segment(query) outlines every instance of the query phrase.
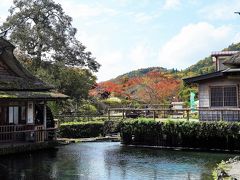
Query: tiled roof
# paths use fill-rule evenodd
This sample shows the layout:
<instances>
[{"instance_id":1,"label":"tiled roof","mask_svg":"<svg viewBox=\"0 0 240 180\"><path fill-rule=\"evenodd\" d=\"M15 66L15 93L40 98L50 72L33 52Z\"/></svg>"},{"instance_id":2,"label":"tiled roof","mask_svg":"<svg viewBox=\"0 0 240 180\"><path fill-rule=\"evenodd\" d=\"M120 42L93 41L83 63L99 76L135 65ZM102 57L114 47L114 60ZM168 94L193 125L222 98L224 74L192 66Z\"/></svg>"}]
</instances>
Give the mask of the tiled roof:
<instances>
[{"instance_id":1,"label":"tiled roof","mask_svg":"<svg viewBox=\"0 0 240 180\"><path fill-rule=\"evenodd\" d=\"M240 52L236 53L228 59L223 62L224 65L233 66L240 66Z\"/></svg>"},{"instance_id":2,"label":"tiled roof","mask_svg":"<svg viewBox=\"0 0 240 180\"><path fill-rule=\"evenodd\" d=\"M215 51L211 53L211 56L222 56L226 55L227 56L231 56L239 52L240 51Z\"/></svg>"}]
</instances>

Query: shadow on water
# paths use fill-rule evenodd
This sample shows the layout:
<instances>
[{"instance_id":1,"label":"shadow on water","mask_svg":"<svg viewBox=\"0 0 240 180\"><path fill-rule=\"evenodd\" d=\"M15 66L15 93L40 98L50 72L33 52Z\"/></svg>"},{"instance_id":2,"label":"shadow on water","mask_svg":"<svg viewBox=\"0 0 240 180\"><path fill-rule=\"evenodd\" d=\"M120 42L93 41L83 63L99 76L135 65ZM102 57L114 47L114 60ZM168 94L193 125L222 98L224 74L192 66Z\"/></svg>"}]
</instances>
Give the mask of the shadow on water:
<instances>
[{"instance_id":1,"label":"shadow on water","mask_svg":"<svg viewBox=\"0 0 240 180\"><path fill-rule=\"evenodd\" d=\"M111 180L126 179L162 179L166 180L183 179L211 179L211 171L215 165L223 160L235 156L232 154L207 153L164 150L128 147L122 146L118 143L86 143L74 144L60 147L58 150L56 149L31 153L12 155L0 157L0 180L33 180L41 180L56 179L65 180L90 179L96 180L107 179Z\"/></svg>"},{"instance_id":2,"label":"shadow on water","mask_svg":"<svg viewBox=\"0 0 240 180\"><path fill-rule=\"evenodd\" d=\"M62 158L61 159L58 155L58 150L56 149L50 149L52 150L36 151L38 152L28 153L24 153L13 155L11 155L0 157L0 179L3 180L38 180L59 179L58 177L61 177L62 174L67 174L71 175L74 170L76 166L71 158L66 156ZM68 169L71 169L71 172L62 172L62 166L68 166L67 170Z\"/></svg>"},{"instance_id":3,"label":"shadow on water","mask_svg":"<svg viewBox=\"0 0 240 180\"><path fill-rule=\"evenodd\" d=\"M163 150L147 148L139 148L122 146L121 148L113 150L106 150L105 155L106 168L108 172L109 179L112 179L117 172L118 176L122 179L131 179L131 177L142 177L142 179L162 179L166 180L183 179L213 179L211 174L213 169L217 163L235 156L234 154L213 153L199 152L173 151L175 150Z\"/></svg>"}]
</instances>

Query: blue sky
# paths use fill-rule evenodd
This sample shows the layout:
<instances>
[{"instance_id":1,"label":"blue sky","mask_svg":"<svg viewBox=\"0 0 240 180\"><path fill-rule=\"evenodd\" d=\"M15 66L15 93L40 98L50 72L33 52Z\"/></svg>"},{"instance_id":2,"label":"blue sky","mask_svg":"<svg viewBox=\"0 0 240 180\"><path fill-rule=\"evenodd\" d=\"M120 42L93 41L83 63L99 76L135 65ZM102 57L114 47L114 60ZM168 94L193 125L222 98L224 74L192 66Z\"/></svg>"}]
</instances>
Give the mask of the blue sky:
<instances>
[{"instance_id":1,"label":"blue sky","mask_svg":"<svg viewBox=\"0 0 240 180\"><path fill-rule=\"evenodd\" d=\"M183 69L210 55L211 52L221 50L229 45L240 41L240 16L235 14L234 11L240 11L240 0L213 0L209 1L205 0L54 0L60 3L67 14L73 17L73 24L78 30L78 38L96 58L98 62L102 65L97 75L99 81L107 80L129 71L152 66L160 66L168 68L172 68ZM0 15L2 22L8 14L7 10L12 4L12 0L1 0Z\"/></svg>"}]
</instances>

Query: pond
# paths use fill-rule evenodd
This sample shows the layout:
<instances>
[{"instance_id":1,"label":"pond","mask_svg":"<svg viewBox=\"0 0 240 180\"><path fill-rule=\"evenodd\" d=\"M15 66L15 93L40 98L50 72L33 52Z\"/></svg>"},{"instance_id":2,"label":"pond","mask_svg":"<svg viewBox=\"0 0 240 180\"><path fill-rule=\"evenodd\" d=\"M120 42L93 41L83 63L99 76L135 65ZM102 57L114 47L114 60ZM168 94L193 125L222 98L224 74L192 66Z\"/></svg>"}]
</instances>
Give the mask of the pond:
<instances>
[{"instance_id":1,"label":"pond","mask_svg":"<svg viewBox=\"0 0 240 180\"><path fill-rule=\"evenodd\" d=\"M0 180L4 179L23 180L27 179L32 180L46 180L50 179L67 180L89 179L90 180L106 180L155 179L169 180L192 179L211 179L211 172L215 165L223 160L226 160L234 156L233 154L213 153L177 151L145 148L128 147L120 145L120 143L114 142L93 142L91 143L81 143L62 146L57 149L24 154L12 155L0 157Z\"/></svg>"}]
</instances>

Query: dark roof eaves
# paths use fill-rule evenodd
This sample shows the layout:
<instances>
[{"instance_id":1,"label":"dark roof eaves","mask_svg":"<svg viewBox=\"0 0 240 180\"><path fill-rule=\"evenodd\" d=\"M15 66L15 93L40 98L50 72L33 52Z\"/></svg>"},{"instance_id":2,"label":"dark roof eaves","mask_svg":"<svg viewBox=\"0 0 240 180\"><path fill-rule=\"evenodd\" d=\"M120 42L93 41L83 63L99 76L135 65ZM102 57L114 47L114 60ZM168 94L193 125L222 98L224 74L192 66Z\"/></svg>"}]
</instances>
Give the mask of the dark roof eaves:
<instances>
[{"instance_id":1,"label":"dark roof eaves","mask_svg":"<svg viewBox=\"0 0 240 180\"><path fill-rule=\"evenodd\" d=\"M222 71L217 71L215 72L201 75L188 78L184 78L183 80L184 82L189 84L192 83L198 83L200 81L206 80L214 78L223 76L224 75Z\"/></svg>"},{"instance_id":2,"label":"dark roof eaves","mask_svg":"<svg viewBox=\"0 0 240 180\"><path fill-rule=\"evenodd\" d=\"M53 88L49 89L49 88L36 89L32 88L34 89L24 89L10 88L0 88L0 91L20 91L18 92L27 91L31 91L44 92L48 91L53 90Z\"/></svg>"}]
</instances>

